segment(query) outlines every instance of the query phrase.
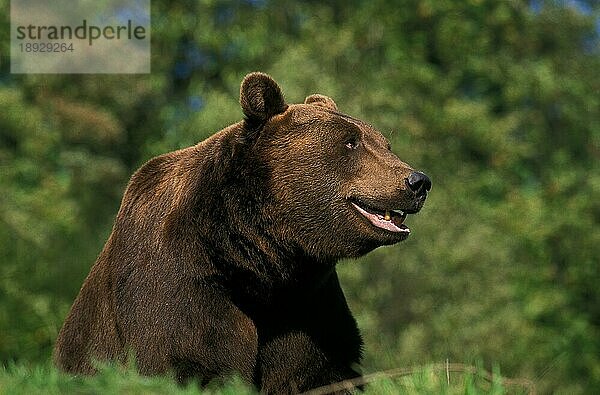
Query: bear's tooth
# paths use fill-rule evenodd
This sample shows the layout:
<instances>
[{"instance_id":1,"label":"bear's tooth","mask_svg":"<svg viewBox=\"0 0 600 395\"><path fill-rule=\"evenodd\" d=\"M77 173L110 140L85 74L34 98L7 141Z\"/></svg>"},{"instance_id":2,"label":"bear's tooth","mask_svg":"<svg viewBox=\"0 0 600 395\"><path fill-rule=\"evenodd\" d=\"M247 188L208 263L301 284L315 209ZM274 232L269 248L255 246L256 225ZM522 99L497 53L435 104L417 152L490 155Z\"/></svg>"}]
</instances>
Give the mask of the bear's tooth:
<instances>
[{"instance_id":1,"label":"bear's tooth","mask_svg":"<svg viewBox=\"0 0 600 395\"><path fill-rule=\"evenodd\" d=\"M387 221L390 221L391 217L390 211L388 210L386 210L384 219Z\"/></svg>"}]
</instances>

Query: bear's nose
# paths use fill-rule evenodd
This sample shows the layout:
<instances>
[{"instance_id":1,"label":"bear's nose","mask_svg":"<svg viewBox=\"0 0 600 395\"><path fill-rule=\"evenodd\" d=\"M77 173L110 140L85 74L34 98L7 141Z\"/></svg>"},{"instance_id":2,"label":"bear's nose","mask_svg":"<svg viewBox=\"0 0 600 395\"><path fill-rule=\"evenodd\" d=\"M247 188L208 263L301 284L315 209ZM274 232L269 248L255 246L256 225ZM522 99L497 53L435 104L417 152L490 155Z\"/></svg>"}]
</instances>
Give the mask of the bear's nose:
<instances>
[{"instance_id":1,"label":"bear's nose","mask_svg":"<svg viewBox=\"0 0 600 395\"><path fill-rule=\"evenodd\" d=\"M428 176L423 173L418 171L413 171L407 179L407 183L410 189L417 195L423 195L427 193L431 188L432 184Z\"/></svg>"}]
</instances>

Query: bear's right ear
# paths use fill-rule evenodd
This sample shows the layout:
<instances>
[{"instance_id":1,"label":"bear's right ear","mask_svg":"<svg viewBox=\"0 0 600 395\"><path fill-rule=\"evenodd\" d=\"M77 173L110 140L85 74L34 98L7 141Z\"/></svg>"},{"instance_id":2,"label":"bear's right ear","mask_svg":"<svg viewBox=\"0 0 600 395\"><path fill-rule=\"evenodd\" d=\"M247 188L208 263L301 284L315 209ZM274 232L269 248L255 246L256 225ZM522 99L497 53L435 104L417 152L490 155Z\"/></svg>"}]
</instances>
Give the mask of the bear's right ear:
<instances>
[{"instance_id":1,"label":"bear's right ear","mask_svg":"<svg viewBox=\"0 0 600 395\"><path fill-rule=\"evenodd\" d=\"M267 120L273 116L284 112L288 107L285 102L281 90L278 85L271 77L266 74L258 72L254 72L247 75L242 82L240 90L240 104L245 115L249 120L263 122Z\"/></svg>"},{"instance_id":2,"label":"bear's right ear","mask_svg":"<svg viewBox=\"0 0 600 395\"><path fill-rule=\"evenodd\" d=\"M319 94L313 94L305 98L304 104L309 104L321 106L330 110L338 111L337 105L332 98Z\"/></svg>"}]
</instances>

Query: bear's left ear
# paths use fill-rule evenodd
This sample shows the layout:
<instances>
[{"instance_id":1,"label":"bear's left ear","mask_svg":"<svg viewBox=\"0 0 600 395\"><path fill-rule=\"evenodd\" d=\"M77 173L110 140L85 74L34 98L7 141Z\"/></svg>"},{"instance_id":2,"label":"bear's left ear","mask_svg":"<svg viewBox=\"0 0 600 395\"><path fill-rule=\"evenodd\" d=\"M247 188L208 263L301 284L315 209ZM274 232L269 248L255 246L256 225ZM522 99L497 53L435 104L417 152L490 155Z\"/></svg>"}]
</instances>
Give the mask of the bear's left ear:
<instances>
[{"instance_id":1,"label":"bear's left ear","mask_svg":"<svg viewBox=\"0 0 600 395\"><path fill-rule=\"evenodd\" d=\"M254 72L247 75L242 82L240 90L240 104L245 115L249 120L263 122L267 120L273 116L284 112L287 108L283 95L279 86L271 77L266 74L258 72Z\"/></svg>"},{"instance_id":2,"label":"bear's left ear","mask_svg":"<svg viewBox=\"0 0 600 395\"><path fill-rule=\"evenodd\" d=\"M319 94L313 94L305 98L304 104L309 104L321 106L334 111L338 111L337 105L332 98Z\"/></svg>"}]
</instances>

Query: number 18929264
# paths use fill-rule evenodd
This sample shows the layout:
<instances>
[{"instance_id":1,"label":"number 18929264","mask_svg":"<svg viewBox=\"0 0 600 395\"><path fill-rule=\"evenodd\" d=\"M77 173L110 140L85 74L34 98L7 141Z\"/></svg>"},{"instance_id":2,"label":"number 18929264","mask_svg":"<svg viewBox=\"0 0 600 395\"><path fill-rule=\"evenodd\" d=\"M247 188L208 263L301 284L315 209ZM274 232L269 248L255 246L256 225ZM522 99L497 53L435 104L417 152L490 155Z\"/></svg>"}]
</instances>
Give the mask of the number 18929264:
<instances>
[{"instance_id":1,"label":"number 18929264","mask_svg":"<svg viewBox=\"0 0 600 395\"><path fill-rule=\"evenodd\" d=\"M45 53L68 52L74 52L73 43L39 43L35 42L33 43L20 43L19 46L21 52L34 52Z\"/></svg>"}]
</instances>

